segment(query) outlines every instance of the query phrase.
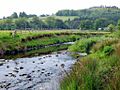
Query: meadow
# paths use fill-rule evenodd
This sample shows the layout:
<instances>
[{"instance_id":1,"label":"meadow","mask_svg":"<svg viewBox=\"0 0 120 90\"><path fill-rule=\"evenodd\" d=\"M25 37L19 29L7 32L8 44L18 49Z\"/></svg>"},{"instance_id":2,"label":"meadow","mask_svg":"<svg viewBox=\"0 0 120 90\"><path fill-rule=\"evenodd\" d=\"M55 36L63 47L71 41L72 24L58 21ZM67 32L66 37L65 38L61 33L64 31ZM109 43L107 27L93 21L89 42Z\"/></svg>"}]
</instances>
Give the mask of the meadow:
<instances>
[{"instance_id":1,"label":"meadow","mask_svg":"<svg viewBox=\"0 0 120 90\"><path fill-rule=\"evenodd\" d=\"M63 21L66 21L70 19L71 20L73 20L79 18L78 16L48 16L44 17L38 17L42 20L44 20L48 18L49 17L56 18L54 19L59 19Z\"/></svg>"}]
</instances>

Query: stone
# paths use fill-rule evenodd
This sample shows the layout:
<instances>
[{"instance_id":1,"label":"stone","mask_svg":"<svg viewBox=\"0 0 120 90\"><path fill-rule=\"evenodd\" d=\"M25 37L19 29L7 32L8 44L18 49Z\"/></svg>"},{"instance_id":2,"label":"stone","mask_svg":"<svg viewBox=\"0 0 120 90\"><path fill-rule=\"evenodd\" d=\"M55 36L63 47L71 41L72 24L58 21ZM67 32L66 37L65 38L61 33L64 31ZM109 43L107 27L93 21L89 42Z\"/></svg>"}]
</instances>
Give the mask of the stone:
<instances>
[{"instance_id":1,"label":"stone","mask_svg":"<svg viewBox=\"0 0 120 90\"><path fill-rule=\"evenodd\" d=\"M6 67L9 68L9 66Z\"/></svg>"},{"instance_id":2,"label":"stone","mask_svg":"<svg viewBox=\"0 0 120 90\"><path fill-rule=\"evenodd\" d=\"M20 69L24 69L24 67L20 67Z\"/></svg>"}]
</instances>

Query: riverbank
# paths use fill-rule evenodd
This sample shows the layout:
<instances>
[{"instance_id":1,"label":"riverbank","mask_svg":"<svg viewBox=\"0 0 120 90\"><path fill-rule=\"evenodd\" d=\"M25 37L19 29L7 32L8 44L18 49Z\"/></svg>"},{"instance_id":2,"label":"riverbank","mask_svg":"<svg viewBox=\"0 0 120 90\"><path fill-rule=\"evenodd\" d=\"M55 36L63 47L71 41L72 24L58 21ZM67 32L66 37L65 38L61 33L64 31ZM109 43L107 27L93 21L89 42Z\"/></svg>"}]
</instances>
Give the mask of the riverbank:
<instances>
[{"instance_id":1,"label":"riverbank","mask_svg":"<svg viewBox=\"0 0 120 90\"><path fill-rule=\"evenodd\" d=\"M69 47L69 51L74 52L76 58L77 55L77 60L78 60L74 66L73 67L70 74L67 75L61 82L61 90L118 90L120 87L120 50L120 39L119 41L120 36L120 32L116 32L111 34L106 37L98 38L94 37L94 38L85 39L78 41L73 45ZM80 53L81 52L88 53L88 56L81 58L79 58L79 54L76 55L76 53Z\"/></svg>"},{"instance_id":2,"label":"riverbank","mask_svg":"<svg viewBox=\"0 0 120 90\"><path fill-rule=\"evenodd\" d=\"M94 36L98 35L96 36L107 34L110 32L86 32L74 31L66 30L68 31L64 30L66 31L58 30L60 31L15 31L17 32L11 31L0 31L0 56L1 58L5 56L6 55L15 55L21 53L23 53L37 49L42 48L45 46L53 45L56 44L60 44L66 42L72 42L78 40L82 37L89 37ZM13 36L12 34L14 33L15 35Z\"/></svg>"},{"instance_id":3,"label":"riverbank","mask_svg":"<svg viewBox=\"0 0 120 90\"><path fill-rule=\"evenodd\" d=\"M38 48L35 48L29 51L23 52L24 53L20 53L13 55L6 55L0 58L7 59L13 59L20 58L31 57L45 55L50 54L54 52L58 52L62 50L67 50L68 48L71 44L71 42L67 42L69 43L65 42L67 43L55 44L47 46L40 48L42 47Z\"/></svg>"}]
</instances>

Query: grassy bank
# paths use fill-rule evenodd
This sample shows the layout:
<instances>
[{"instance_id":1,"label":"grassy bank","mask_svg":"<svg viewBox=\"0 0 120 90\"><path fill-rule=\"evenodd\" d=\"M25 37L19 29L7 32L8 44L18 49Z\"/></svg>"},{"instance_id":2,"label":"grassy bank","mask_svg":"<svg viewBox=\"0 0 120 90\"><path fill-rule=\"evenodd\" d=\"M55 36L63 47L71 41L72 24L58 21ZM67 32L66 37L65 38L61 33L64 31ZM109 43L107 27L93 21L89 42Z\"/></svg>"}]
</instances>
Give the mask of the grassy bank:
<instances>
[{"instance_id":1,"label":"grassy bank","mask_svg":"<svg viewBox=\"0 0 120 90\"><path fill-rule=\"evenodd\" d=\"M33 50L33 48L38 48L43 47L47 45L50 45L59 43L75 41L81 38L81 36L88 37L95 35L101 35L109 33L107 32L85 32L75 31L65 30L61 30L45 31L38 31L34 30L36 31L16 31L18 32L10 31L0 31L0 54L1 56L13 54L22 53L28 51Z\"/></svg>"},{"instance_id":2,"label":"grassy bank","mask_svg":"<svg viewBox=\"0 0 120 90\"><path fill-rule=\"evenodd\" d=\"M43 55L47 54L51 54L52 52L56 52L62 50L67 50L70 45L71 44L62 44L64 45L60 45L52 46L48 47L35 50L28 51L23 53L21 53L14 55L6 55L5 54L4 59L13 59L25 57L31 57Z\"/></svg>"},{"instance_id":3,"label":"grassy bank","mask_svg":"<svg viewBox=\"0 0 120 90\"><path fill-rule=\"evenodd\" d=\"M118 33L116 35L115 33L107 36L108 37L97 38L93 37L95 38L84 39L80 41L78 41L73 45L69 47L69 50L72 52L82 52L89 53L89 55L80 59L81 58L78 58L78 62L74 65L69 75L68 73L61 83L61 90L119 90L120 86L120 49L120 42L119 38L120 32L116 32Z\"/></svg>"}]
</instances>

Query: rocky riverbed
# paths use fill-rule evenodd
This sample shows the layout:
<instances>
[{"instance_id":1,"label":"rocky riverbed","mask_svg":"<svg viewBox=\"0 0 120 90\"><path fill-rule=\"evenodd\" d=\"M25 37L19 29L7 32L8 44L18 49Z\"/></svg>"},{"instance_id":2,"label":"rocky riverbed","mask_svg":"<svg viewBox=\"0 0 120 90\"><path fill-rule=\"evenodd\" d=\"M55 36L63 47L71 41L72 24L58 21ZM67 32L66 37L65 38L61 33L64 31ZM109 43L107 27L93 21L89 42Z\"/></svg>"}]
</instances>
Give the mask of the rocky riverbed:
<instances>
[{"instance_id":1,"label":"rocky riverbed","mask_svg":"<svg viewBox=\"0 0 120 90\"><path fill-rule=\"evenodd\" d=\"M72 66L75 62L75 60L69 55L70 53L66 51L62 51L60 52L54 53L47 55L40 56L29 58L19 58L15 60L3 60L5 59L1 60L6 63L2 64L1 63L0 70L0 90L58 90L59 88L59 84L60 78L62 78L65 73L64 72L65 70L68 71L70 70L71 64Z\"/></svg>"}]
</instances>

